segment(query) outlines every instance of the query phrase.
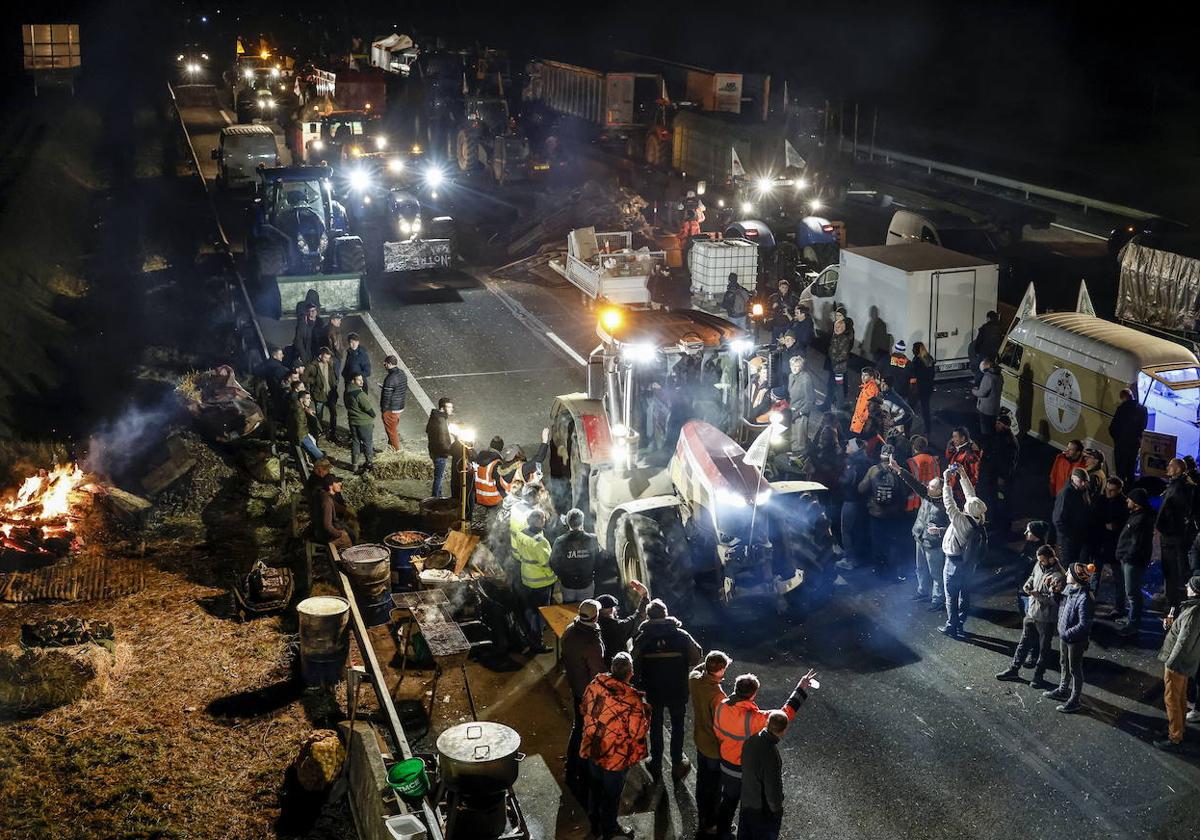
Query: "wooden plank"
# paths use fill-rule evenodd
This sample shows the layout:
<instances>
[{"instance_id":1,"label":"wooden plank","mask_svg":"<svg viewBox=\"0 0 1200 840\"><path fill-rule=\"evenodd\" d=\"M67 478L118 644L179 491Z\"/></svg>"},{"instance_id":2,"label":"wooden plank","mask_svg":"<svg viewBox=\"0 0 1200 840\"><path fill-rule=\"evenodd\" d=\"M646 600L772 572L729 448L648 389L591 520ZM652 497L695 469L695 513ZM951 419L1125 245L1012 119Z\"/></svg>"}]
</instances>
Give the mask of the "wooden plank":
<instances>
[{"instance_id":1,"label":"wooden plank","mask_svg":"<svg viewBox=\"0 0 1200 840\"><path fill-rule=\"evenodd\" d=\"M540 613L555 634L556 638L560 639L567 628L578 614L579 603L572 603L568 604L554 604L537 608Z\"/></svg>"}]
</instances>

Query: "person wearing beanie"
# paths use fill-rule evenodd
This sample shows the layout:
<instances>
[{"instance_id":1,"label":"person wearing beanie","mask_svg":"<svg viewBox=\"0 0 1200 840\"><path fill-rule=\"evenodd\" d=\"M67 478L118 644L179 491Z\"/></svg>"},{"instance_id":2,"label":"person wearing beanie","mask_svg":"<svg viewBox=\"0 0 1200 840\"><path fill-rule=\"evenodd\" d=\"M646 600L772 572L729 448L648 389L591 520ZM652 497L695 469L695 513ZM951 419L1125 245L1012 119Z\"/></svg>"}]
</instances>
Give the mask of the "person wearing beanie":
<instances>
[{"instance_id":1,"label":"person wearing beanie","mask_svg":"<svg viewBox=\"0 0 1200 840\"><path fill-rule=\"evenodd\" d=\"M693 709L693 733L696 750L696 785L695 796L699 833L715 834L721 779L720 745L713 727L714 712L717 705L725 701L727 696L722 686L722 680L732 659L722 651L714 650L706 655L703 662L689 673L689 694Z\"/></svg>"},{"instance_id":2,"label":"person wearing beanie","mask_svg":"<svg viewBox=\"0 0 1200 840\"><path fill-rule=\"evenodd\" d=\"M1052 644L1058 610L1057 599L1064 589L1066 582L1066 572L1051 547L1044 545L1038 550L1036 561L1022 588L1025 611L1022 624L1022 634L1012 661L1008 669L996 675L996 679L1003 681L1019 681L1020 669L1031 661L1034 672L1030 685L1035 688L1048 688L1044 675L1053 655Z\"/></svg>"},{"instance_id":3,"label":"person wearing beanie","mask_svg":"<svg viewBox=\"0 0 1200 840\"><path fill-rule=\"evenodd\" d=\"M619 652L628 652L630 641L642 623L646 620L649 601L647 588L638 580L630 580L629 589L632 594L631 602L636 604L634 611L623 619L619 613L619 603L617 597L610 594L601 595L597 599L601 606L599 624L604 647L606 667L611 664L612 656Z\"/></svg>"},{"instance_id":4,"label":"person wearing beanie","mask_svg":"<svg viewBox=\"0 0 1200 840\"><path fill-rule=\"evenodd\" d=\"M880 449L880 461L869 469L858 485L858 492L865 497L870 528L870 539L873 566L876 575L895 582L903 582L906 578L901 550L906 547L903 535L907 522L905 516L909 491L893 467L897 467L893 446L885 443Z\"/></svg>"},{"instance_id":5,"label":"person wearing beanie","mask_svg":"<svg viewBox=\"0 0 1200 840\"><path fill-rule=\"evenodd\" d=\"M950 522L941 541L944 557L943 584L946 600L947 621L939 630L952 638L961 638L970 600L970 594L976 569L987 553L986 504L976 496L972 482L965 471L953 464L944 471L942 501ZM961 509L950 488L951 482L957 476L965 500Z\"/></svg>"},{"instance_id":6,"label":"person wearing beanie","mask_svg":"<svg viewBox=\"0 0 1200 840\"><path fill-rule=\"evenodd\" d=\"M1094 565L1077 562L1068 566L1067 583L1059 609L1058 622L1058 632L1061 640L1060 663L1060 681L1058 687L1043 693L1046 698L1062 701L1056 708L1061 713L1074 713L1080 709L1084 679L1083 666L1085 653L1088 647L1095 613L1095 600L1090 587L1090 580L1096 569Z\"/></svg>"},{"instance_id":7,"label":"person wearing beanie","mask_svg":"<svg viewBox=\"0 0 1200 840\"><path fill-rule=\"evenodd\" d=\"M601 605L595 600L588 599L580 603L577 615L563 632L561 639L561 660L572 697L573 721L567 749L566 768L566 783L585 802L588 783L588 767L579 755L583 726L583 714L580 706L584 693L594 677L605 670L604 650L598 621Z\"/></svg>"},{"instance_id":8,"label":"person wearing beanie","mask_svg":"<svg viewBox=\"0 0 1200 840\"><path fill-rule=\"evenodd\" d=\"M684 724L689 691L689 672L701 662L702 650L678 619L669 615L665 603L655 598L647 608L647 619L638 630L633 641L633 657L635 669L639 676L639 683L653 709L650 732L650 759L648 767L653 777L658 778L661 774L664 749L663 725L668 714L670 718L670 747L673 779L680 782L690 770L690 763L684 754Z\"/></svg>"},{"instance_id":9,"label":"person wearing beanie","mask_svg":"<svg viewBox=\"0 0 1200 840\"><path fill-rule=\"evenodd\" d=\"M1125 503L1129 513L1117 539L1115 557L1121 568L1122 590L1125 594L1127 603L1117 605L1120 616L1116 621L1118 632L1127 637L1136 637L1140 630L1144 606L1142 584L1146 569L1151 561L1154 538L1154 512L1150 505L1148 492L1141 488L1135 488L1127 495Z\"/></svg>"},{"instance_id":10,"label":"person wearing beanie","mask_svg":"<svg viewBox=\"0 0 1200 840\"><path fill-rule=\"evenodd\" d=\"M1081 561L1088 536L1092 515L1091 511L1094 501L1090 488L1090 481L1085 469L1078 467L1073 470L1069 480L1059 493L1053 509L1052 520L1057 536L1061 559L1068 567Z\"/></svg>"},{"instance_id":11,"label":"person wearing beanie","mask_svg":"<svg viewBox=\"0 0 1200 840\"><path fill-rule=\"evenodd\" d=\"M886 372L884 374L884 380L901 399L908 401L911 394L911 385L912 373L909 359L907 355L907 343L903 340L899 340L893 345Z\"/></svg>"},{"instance_id":12,"label":"person wearing beanie","mask_svg":"<svg viewBox=\"0 0 1200 840\"><path fill-rule=\"evenodd\" d=\"M1188 718L1187 701L1187 680L1200 669L1200 574L1190 577L1185 589L1186 596L1177 611L1173 609L1163 621L1166 636L1157 658L1164 663L1164 699L1168 721L1167 738L1153 742L1157 748L1168 751L1178 751L1184 738Z\"/></svg>"}]
</instances>

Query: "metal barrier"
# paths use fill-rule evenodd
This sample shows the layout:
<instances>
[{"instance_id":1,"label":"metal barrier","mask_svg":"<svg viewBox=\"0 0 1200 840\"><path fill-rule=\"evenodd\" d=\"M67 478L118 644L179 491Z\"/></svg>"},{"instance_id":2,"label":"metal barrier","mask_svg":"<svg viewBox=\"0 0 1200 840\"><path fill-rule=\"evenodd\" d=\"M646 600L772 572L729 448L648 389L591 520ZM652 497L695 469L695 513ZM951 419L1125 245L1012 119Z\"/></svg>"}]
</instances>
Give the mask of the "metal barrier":
<instances>
[{"instance_id":1,"label":"metal barrier","mask_svg":"<svg viewBox=\"0 0 1200 840\"><path fill-rule=\"evenodd\" d=\"M173 109L178 120L178 124L190 155L192 165L199 179L212 216L218 246L227 264L226 282L229 292L230 312L242 354L251 362L252 368L265 361L269 355L267 342L258 321L258 317L248 292L244 279L238 270L231 245L221 220L215 199L201 167L200 161L182 115L174 87L168 82L167 87ZM248 348L243 327L247 322L253 328L254 344ZM244 318L238 318L237 305L239 299L245 310ZM251 351L256 351L258 359L251 359Z\"/></svg>"},{"instance_id":2,"label":"metal barrier","mask_svg":"<svg viewBox=\"0 0 1200 840\"><path fill-rule=\"evenodd\" d=\"M922 169L928 174L940 173L970 180L973 186L984 184L997 186L1020 193L1028 200L1034 196L1082 208L1085 215L1090 208L1122 217L1139 220L1157 217L1161 215L1131 207L1017 180L1010 178L916 156L894 150L875 147L854 146L845 138L839 137L838 153L850 152L857 159L875 160L879 156L885 164L902 163Z\"/></svg>"}]
</instances>

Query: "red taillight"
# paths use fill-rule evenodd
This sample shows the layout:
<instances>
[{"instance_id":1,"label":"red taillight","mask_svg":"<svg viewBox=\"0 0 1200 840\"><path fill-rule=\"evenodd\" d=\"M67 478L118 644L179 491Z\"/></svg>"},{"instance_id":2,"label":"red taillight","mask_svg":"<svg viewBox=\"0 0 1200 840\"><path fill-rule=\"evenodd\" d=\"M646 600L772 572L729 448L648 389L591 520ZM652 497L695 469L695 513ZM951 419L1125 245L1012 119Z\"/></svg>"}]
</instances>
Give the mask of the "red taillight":
<instances>
[{"instance_id":1,"label":"red taillight","mask_svg":"<svg viewBox=\"0 0 1200 840\"><path fill-rule=\"evenodd\" d=\"M753 238L758 236L758 232L755 230L749 230L744 233L747 238Z\"/></svg>"},{"instance_id":2,"label":"red taillight","mask_svg":"<svg viewBox=\"0 0 1200 840\"><path fill-rule=\"evenodd\" d=\"M822 225L822 231L828 233L833 233L835 229L832 225Z\"/></svg>"}]
</instances>

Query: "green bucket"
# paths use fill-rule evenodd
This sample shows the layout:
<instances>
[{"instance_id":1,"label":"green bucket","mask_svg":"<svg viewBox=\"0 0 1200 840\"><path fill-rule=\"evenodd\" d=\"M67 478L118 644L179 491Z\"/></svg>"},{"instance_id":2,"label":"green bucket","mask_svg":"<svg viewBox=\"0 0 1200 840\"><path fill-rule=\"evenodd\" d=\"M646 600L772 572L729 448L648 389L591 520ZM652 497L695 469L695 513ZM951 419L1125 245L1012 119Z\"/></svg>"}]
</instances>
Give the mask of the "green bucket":
<instances>
[{"instance_id":1,"label":"green bucket","mask_svg":"<svg viewBox=\"0 0 1200 840\"><path fill-rule=\"evenodd\" d=\"M388 782L392 789L405 799L418 800L424 797L429 789L429 780L426 772L424 760L415 756L392 765L388 772Z\"/></svg>"}]
</instances>

